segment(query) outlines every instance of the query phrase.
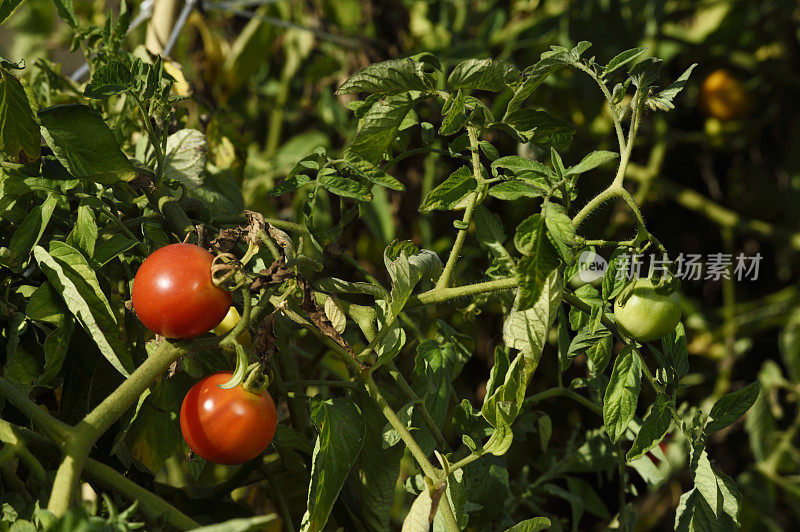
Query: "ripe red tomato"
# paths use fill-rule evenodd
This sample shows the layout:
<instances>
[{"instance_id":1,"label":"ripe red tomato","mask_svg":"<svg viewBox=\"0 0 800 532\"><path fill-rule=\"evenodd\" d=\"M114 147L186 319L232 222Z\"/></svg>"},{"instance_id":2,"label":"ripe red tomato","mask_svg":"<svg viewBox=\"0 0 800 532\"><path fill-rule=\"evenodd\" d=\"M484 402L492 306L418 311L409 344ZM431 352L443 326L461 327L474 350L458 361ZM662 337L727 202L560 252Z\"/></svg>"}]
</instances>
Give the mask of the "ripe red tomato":
<instances>
[{"instance_id":1,"label":"ripe red tomato","mask_svg":"<svg viewBox=\"0 0 800 532\"><path fill-rule=\"evenodd\" d=\"M214 285L211 275L212 254L198 246L190 244L171 244L157 250L145 259L135 275L132 292L132 305L141 322L151 331L169 338L191 338L209 331L225 317L232 303L232 293Z\"/></svg>"},{"instance_id":2,"label":"ripe red tomato","mask_svg":"<svg viewBox=\"0 0 800 532\"><path fill-rule=\"evenodd\" d=\"M221 464L239 464L255 458L264 451L272 439L276 430L277 418L276 407L270 395L265 391L259 394L248 392L240 385L231 389L222 389L217 386L228 381L233 374L229 371L223 371L206 377L195 384L186 395L182 404L180 414L180 423L183 436L192 451L206 460Z\"/></svg>"}]
</instances>

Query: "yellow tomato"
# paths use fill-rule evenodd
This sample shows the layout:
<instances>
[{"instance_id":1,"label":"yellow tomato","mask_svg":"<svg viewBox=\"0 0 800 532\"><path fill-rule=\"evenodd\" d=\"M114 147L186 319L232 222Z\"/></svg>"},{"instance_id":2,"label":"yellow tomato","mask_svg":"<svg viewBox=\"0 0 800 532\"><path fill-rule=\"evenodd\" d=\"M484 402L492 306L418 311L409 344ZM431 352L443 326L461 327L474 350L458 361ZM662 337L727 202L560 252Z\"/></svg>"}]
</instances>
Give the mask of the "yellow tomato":
<instances>
[{"instance_id":1,"label":"yellow tomato","mask_svg":"<svg viewBox=\"0 0 800 532\"><path fill-rule=\"evenodd\" d=\"M210 331L219 336L226 334L234 328L241 318L240 315L235 307L231 306L227 314L219 324ZM244 348L249 349L253 346L249 332L246 330L238 336L237 340Z\"/></svg>"},{"instance_id":2,"label":"yellow tomato","mask_svg":"<svg viewBox=\"0 0 800 532\"><path fill-rule=\"evenodd\" d=\"M741 81L735 77L727 69L717 69L706 78L701 86L699 95L701 108L705 114L723 121L733 120L744 117L750 110L751 106L750 97Z\"/></svg>"}]
</instances>

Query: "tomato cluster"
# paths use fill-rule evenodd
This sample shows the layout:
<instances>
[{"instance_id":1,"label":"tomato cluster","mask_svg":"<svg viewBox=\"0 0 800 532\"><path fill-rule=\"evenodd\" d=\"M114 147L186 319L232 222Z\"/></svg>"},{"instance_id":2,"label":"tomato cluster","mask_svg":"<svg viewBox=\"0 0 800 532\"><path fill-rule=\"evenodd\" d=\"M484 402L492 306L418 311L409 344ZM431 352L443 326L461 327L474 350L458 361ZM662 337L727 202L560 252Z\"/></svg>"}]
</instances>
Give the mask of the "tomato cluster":
<instances>
[{"instance_id":1,"label":"tomato cluster","mask_svg":"<svg viewBox=\"0 0 800 532\"><path fill-rule=\"evenodd\" d=\"M190 244L172 244L156 250L142 264L135 275L132 292L132 304L139 319L151 331L168 338L178 339L191 338L210 331L221 336L232 329L241 318L232 304L232 293L214 285L211 273L213 255L201 247ZM185 396L180 413L180 425L183 436L192 451L207 460L222 464L238 464L255 458L265 450L274 436L277 423L276 407L271 397L266 391L250 392L241 384L228 390L218 387L231 379L232 372L219 372L206 377L195 384ZM251 346L249 333L245 332L237 338L244 347Z\"/></svg>"}]
</instances>

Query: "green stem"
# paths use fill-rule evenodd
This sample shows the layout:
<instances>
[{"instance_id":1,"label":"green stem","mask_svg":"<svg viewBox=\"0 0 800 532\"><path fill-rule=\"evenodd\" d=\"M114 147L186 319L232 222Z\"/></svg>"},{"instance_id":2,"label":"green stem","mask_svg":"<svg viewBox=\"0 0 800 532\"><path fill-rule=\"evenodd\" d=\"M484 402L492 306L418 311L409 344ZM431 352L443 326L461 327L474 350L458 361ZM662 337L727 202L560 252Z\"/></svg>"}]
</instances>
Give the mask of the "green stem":
<instances>
[{"instance_id":1,"label":"green stem","mask_svg":"<svg viewBox=\"0 0 800 532\"><path fill-rule=\"evenodd\" d=\"M558 387L549 389L526 398L524 402L527 404L531 404L555 397L566 397L584 406L593 412L599 415L602 415L602 408L574 391L567 388Z\"/></svg>"},{"instance_id":2,"label":"green stem","mask_svg":"<svg viewBox=\"0 0 800 532\"><path fill-rule=\"evenodd\" d=\"M446 452L450 452L451 450L439 427L431 416L424 402L411 387L392 360L380 368L381 370L387 372L394 380L412 403L414 408L422 418L424 423L433 436L439 447Z\"/></svg>"},{"instance_id":3,"label":"green stem","mask_svg":"<svg viewBox=\"0 0 800 532\"><path fill-rule=\"evenodd\" d=\"M517 287L518 282L515 276L501 279L456 287L446 288L435 288L426 292L410 297L406 304L405 308L412 308L425 305L447 302L451 300L474 295L496 291L509 290Z\"/></svg>"},{"instance_id":4,"label":"green stem","mask_svg":"<svg viewBox=\"0 0 800 532\"><path fill-rule=\"evenodd\" d=\"M0 378L0 394L4 397L27 417L32 423L38 427L51 439L59 443L71 437L73 428L57 419L49 414L38 405L32 401L20 390L15 386L3 378Z\"/></svg>"},{"instance_id":5,"label":"green stem","mask_svg":"<svg viewBox=\"0 0 800 532\"><path fill-rule=\"evenodd\" d=\"M134 101L139 109L144 124L150 140L150 142L154 149L157 163L156 171L157 179L157 184L160 184L164 171L165 156L162 150L160 141L151 123L149 114L145 108L141 99L133 92L129 92Z\"/></svg>"},{"instance_id":6,"label":"green stem","mask_svg":"<svg viewBox=\"0 0 800 532\"><path fill-rule=\"evenodd\" d=\"M188 352L187 348L165 341L118 387L80 422L76 425L75 430L65 442L63 460L57 471L47 509L57 516L63 515L71 504L77 481L92 447L98 438L131 406L138 400L142 393L168 369L172 363Z\"/></svg>"},{"instance_id":7,"label":"green stem","mask_svg":"<svg viewBox=\"0 0 800 532\"><path fill-rule=\"evenodd\" d=\"M575 63L574 66L580 70L588 74L591 78L595 80L606 99L610 109L618 140L620 152L621 154L624 149L625 143L625 139L622 128L621 120L617 111L616 106L613 102L611 93L604 82L597 76L595 72L581 63Z\"/></svg>"},{"instance_id":8,"label":"green stem","mask_svg":"<svg viewBox=\"0 0 800 532\"><path fill-rule=\"evenodd\" d=\"M469 194L464 214L461 221L462 227L458 232L446 264L440 277L436 285L437 289L447 288L451 279L468 231L470 222L479 196L485 186L481 168L477 129L472 126L467 126L467 132L469 137L472 159L473 175L477 183L476 189Z\"/></svg>"},{"instance_id":9,"label":"green stem","mask_svg":"<svg viewBox=\"0 0 800 532\"><path fill-rule=\"evenodd\" d=\"M621 187L623 183L628 164L633 148L638 131L642 107L643 103L641 99L638 89L633 97L631 104L632 108L632 116L626 145L620 156L620 161L617 172L612 185Z\"/></svg>"}]
</instances>

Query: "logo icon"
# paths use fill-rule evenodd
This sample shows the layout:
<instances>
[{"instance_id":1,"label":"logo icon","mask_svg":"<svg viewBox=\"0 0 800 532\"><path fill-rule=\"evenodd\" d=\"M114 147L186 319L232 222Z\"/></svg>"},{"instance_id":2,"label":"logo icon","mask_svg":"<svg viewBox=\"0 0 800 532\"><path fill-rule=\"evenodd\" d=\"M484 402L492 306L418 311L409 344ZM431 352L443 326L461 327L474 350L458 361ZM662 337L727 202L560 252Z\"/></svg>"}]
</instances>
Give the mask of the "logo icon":
<instances>
[{"instance_id":1,"label":"logo icon","mask_svg":"<svg viewBox=\"0 0 800 532\"><path fill-rule=\"evenodd\" d=\"M587 251L582 252L578 258L578 276L580 280L586 283L590 283L603 277L608 267L608 263L603 257L592 251Z\"/></svg>"}]
</instances>

